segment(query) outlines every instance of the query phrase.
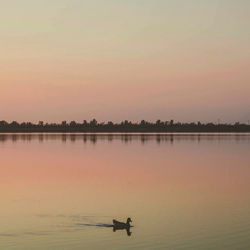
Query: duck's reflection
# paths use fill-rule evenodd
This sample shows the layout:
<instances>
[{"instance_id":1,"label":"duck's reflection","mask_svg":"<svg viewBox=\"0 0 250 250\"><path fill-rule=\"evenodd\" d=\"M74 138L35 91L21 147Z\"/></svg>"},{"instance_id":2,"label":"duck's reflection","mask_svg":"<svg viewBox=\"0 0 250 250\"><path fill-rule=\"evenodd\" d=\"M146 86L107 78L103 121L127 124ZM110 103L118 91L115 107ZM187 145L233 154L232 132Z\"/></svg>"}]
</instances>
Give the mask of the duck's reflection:
<instances>
[{"instance_id":1,"label":"duck's reflection","mask_svg":"<svg viewBox=\"0 0 250 250\"><path fill-rule=\"evenodd\" d=\"M114 226L113 227L113 232L116 232L118 230L126 230L128 236L131 236L132 232L130 231L130 227L128 228L118 228Z\"/></svg>"}]
</instances>

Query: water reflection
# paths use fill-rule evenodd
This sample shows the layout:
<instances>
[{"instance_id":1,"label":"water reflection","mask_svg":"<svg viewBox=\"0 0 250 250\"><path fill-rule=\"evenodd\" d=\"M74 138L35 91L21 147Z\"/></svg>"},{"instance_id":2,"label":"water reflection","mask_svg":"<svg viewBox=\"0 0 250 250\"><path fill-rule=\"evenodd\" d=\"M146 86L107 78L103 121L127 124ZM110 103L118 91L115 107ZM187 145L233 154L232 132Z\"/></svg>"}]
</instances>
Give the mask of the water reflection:
<instances>
[{"instance_id":1,"label":"water reflection","mask_svg":"<svg viewBox=\"0 0 250 250\"><path fill-rule=\"evenodd\" d=\"M128 249L249 249L250 217L250 171L249 164L250 160L249 149L250 134L99 134L38 134L0 134L1 163L0 172L0 184L1 203L0 210L0 249L50 249L52 245L54 249ZM123 218L124 223L128 215L136 219L135 227L130 229L115 227L111 219Z\"/></svg>"},{"instance_id":2,"label":"water reflection","mask_svg":"<svg viewBox=\"0 0 250 250\"><path fill-rule=\"evenodd\" d=\"M100 134L82 134L78 133L74 134L31 134L25 133L23 134L0 134L0 144L7 141L11 141L14 143L18 141L25 141L29 142L32 140L37 140L42 143L49 140L60 140L65 143L68 142L74 143L77 141L83 141L83 143L89 143L95 144L99 141L106 141L111 142L115 140L119 140L126 144L135 141L140 141L142 145L150 141L150 142L154 141L158 144L163 143L168 143L172 144L175 142L186 140L192 141L196 141L199 143L204 140L213 140L215 139L219 141L230 140L234 139L235 141L242 140L250 142L250 133L240 133L236 134L232 133L209 133L177 133L139 134L130 134L126 133L120 134L111 133L107 134L104 133Z\"/></svg>"},{"instance_id":3,"label":"water reflection","mask_svg":"<svg viewBox=\"0 0 250 250\"><path fill-rule=\"evenodd\" d=\"M132 231L131 233L130 229L132 227L134 226L128 227L120 227L116 225L110 224L96 223L98 224L91 224L77 223L76 226L81 227L83 226L88 227L106 228L112 228L113 230L113 232L120 231L126 231L127 236L131 236L132 235Z\"/></svg>"},{"instance_id":4,"label":"water reflection","mask_svg":"<svg viewBox=\"0 0 250 250\"><path fill-rule=\"evenodd\" d=\"M132 232L131 233L130 228L118 228L114 226L113 227L113 232L116 232L118 230L125 230L127 234L127 236L131 236Z\"/></svg>"}]
</instances>

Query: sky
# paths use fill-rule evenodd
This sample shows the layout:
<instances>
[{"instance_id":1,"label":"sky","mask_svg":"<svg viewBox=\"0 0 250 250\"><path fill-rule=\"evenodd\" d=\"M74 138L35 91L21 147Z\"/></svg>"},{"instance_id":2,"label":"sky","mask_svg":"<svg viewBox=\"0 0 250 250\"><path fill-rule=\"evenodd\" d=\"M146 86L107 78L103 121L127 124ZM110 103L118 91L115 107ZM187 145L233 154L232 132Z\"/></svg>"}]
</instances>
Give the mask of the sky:
<instances>
[{"instance_id":1,"label":"sky","mask_svg":"<svg viewBox=\"0 0 250 250\"><path fill-rule=\"evenodd\" d=\"M37 122L41 120L51 122L89 120L95 118L99 121L116 121L126 120L139 121L143 119L151 121L158 119L165 120L215 122L219 120L223 122L248 122L250 118L250 1L240 0L87 0L14 0L6 1L0 0L1 5L0 14L0 120L13 121L28 121Z\"/></svg>"}]
</instances>

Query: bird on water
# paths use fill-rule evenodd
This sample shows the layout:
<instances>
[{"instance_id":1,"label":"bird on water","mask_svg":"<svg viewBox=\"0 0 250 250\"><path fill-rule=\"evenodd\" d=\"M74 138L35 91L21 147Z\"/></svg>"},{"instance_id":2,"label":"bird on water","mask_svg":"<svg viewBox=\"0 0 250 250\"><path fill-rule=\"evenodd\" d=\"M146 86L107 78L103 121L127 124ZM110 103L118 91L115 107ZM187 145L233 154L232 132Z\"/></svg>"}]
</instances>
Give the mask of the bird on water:
<instances>
[{"instance_id":1,"label":"bird on water","mask_svg":"<svg viewBox=\"0 0 250 250\"><path fill-rule=\"evenodd\" d=\"M126 223L122 222L120 222L114 219L113 222L113 224L114 228L119 229L127 229L131 227L130 222L132 222L131 218L127 218L127 222Z\"/></svg>"}]
</instances>

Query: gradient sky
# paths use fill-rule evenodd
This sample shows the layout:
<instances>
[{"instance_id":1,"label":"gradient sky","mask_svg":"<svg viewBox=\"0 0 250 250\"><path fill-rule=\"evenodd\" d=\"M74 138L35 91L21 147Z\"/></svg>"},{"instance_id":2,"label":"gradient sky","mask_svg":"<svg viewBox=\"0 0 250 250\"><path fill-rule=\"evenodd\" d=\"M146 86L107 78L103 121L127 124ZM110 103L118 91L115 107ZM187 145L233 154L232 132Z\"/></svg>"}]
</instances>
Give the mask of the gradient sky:
<instances>
[{"instance_id":1,"label":"gradient sky","mask_svg":"<svg viewBox=\"0 0 250 250\"><path fill-rule=\"evenodd\" d=\"M92 0L14 0L9 1L1 1L0 22L0 120L16 121L50 121L73 120L80 121L94 118L105 121L109 120L118 121L127 119L135 121L160 119L165 120L175 119L181 121L216 121L219 117L222 122L249 121L250 117L250 1L239 0Z\"/></svg>"}]
</instances>

